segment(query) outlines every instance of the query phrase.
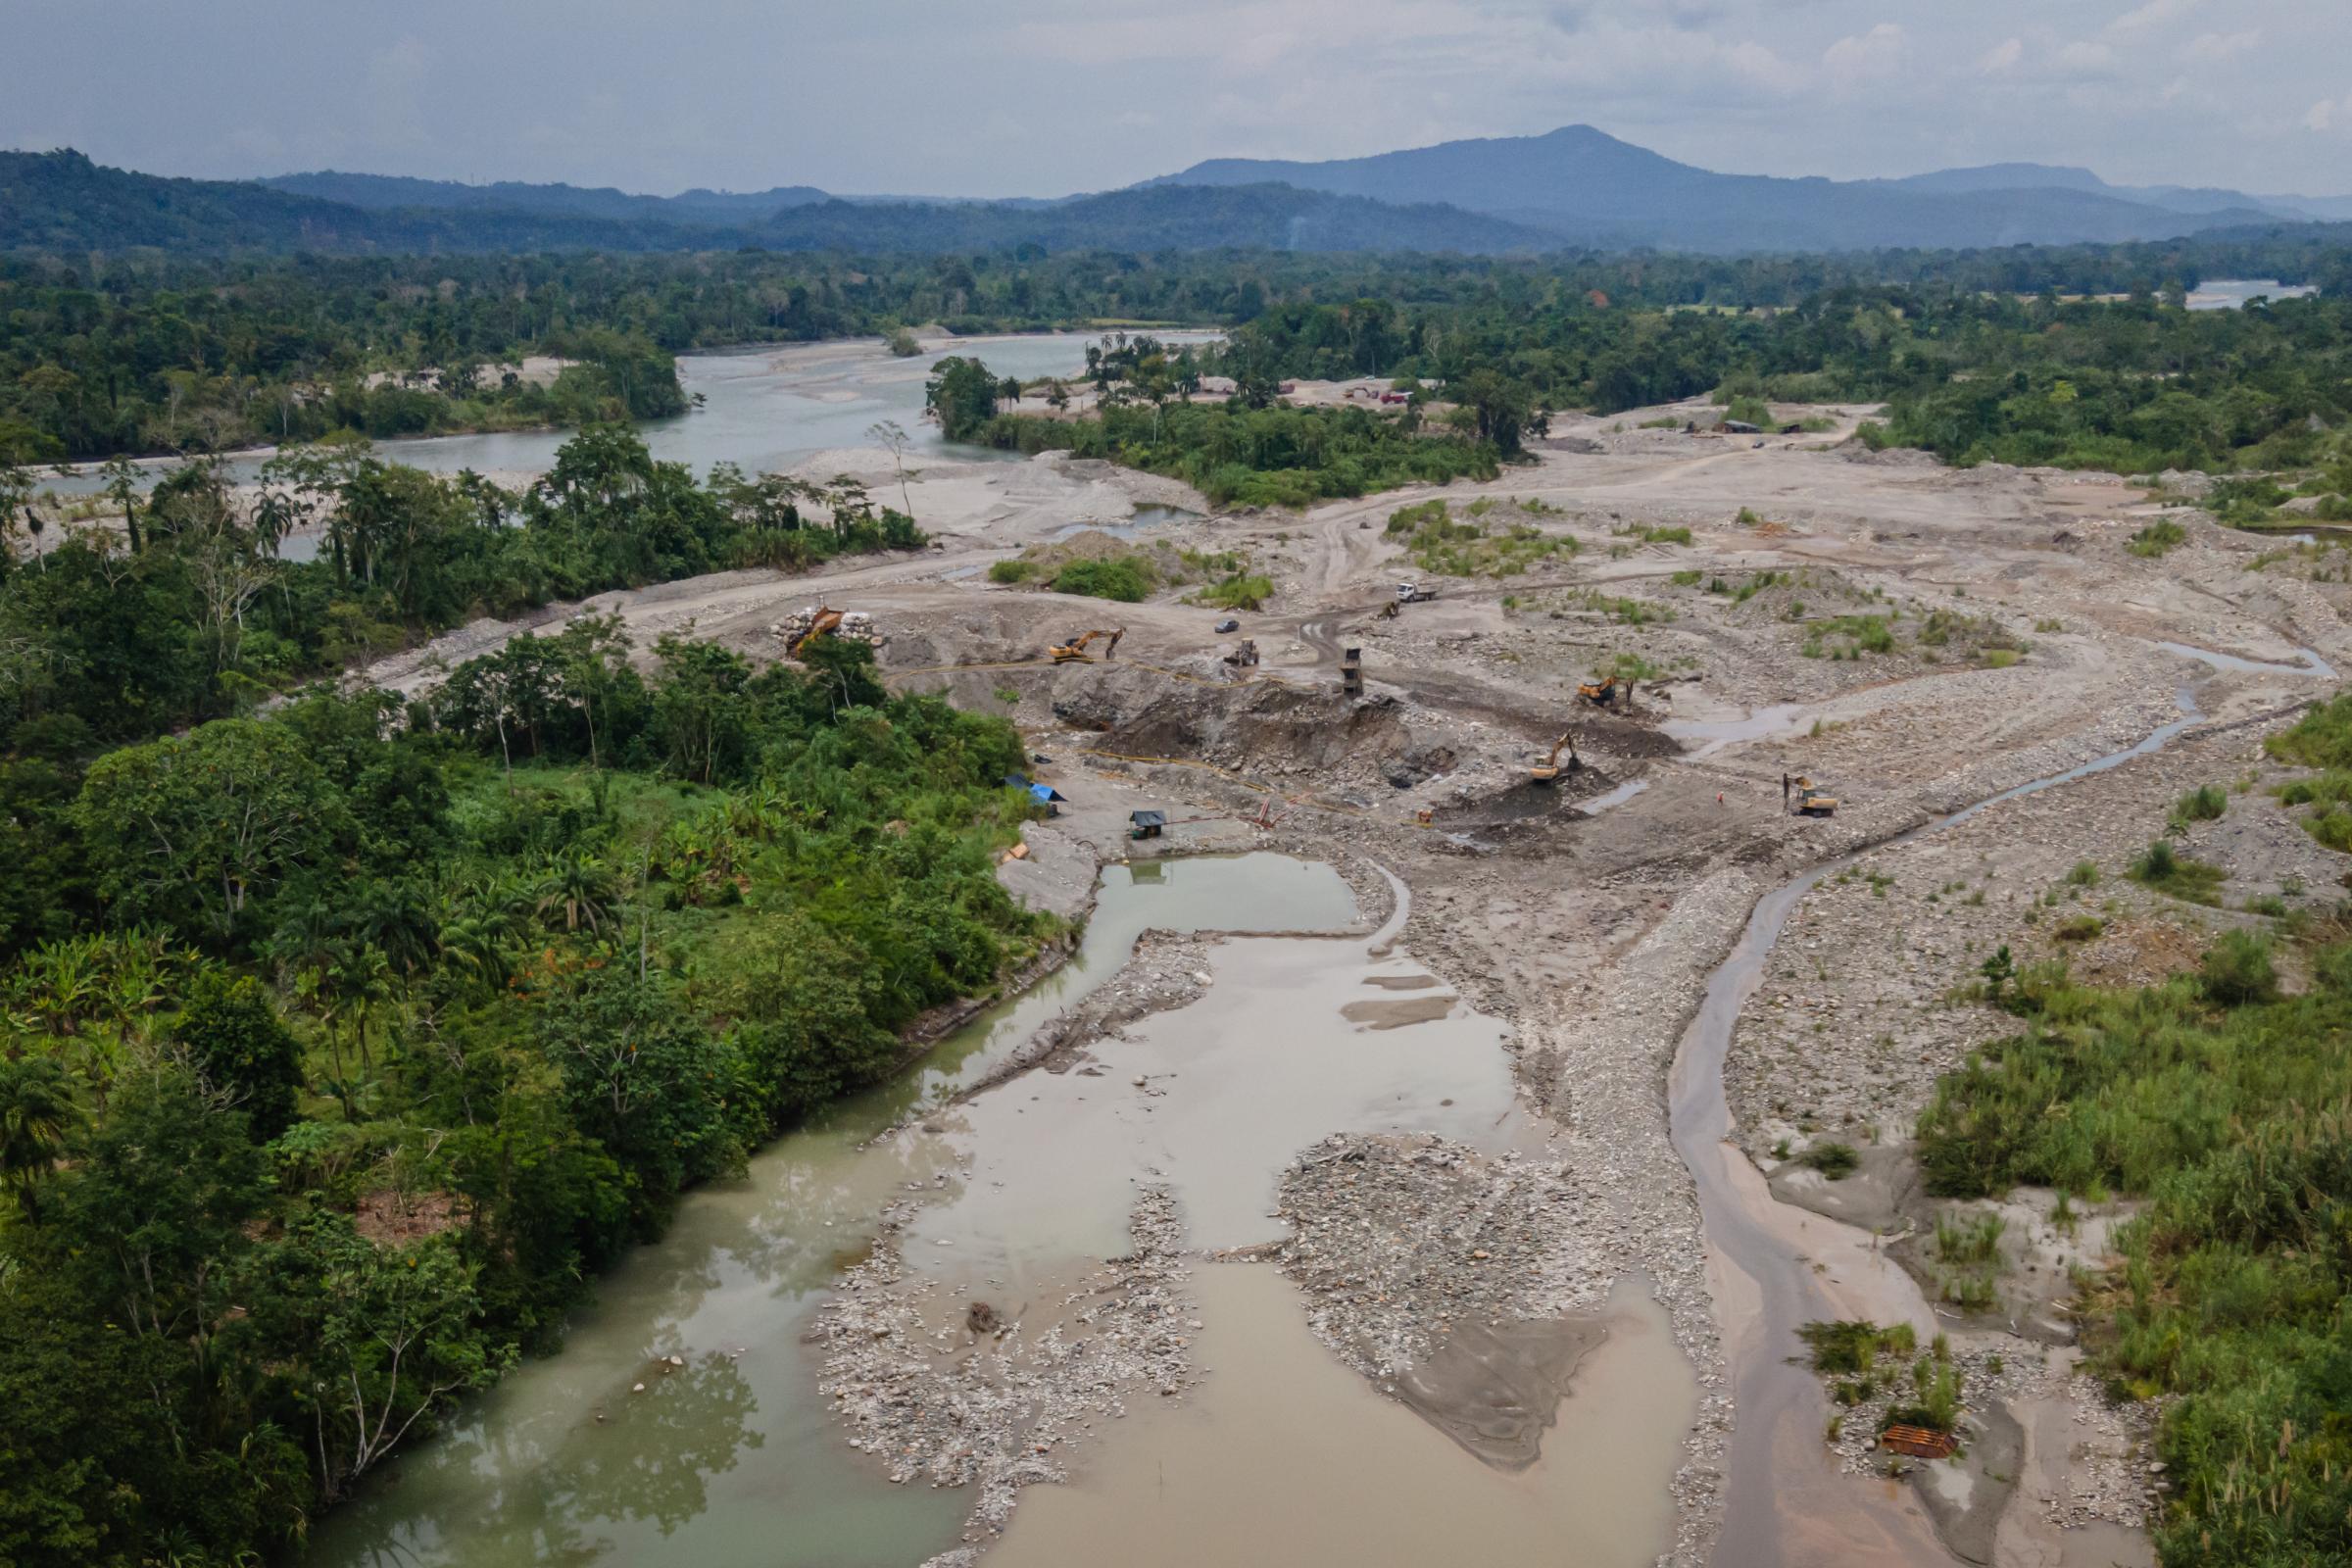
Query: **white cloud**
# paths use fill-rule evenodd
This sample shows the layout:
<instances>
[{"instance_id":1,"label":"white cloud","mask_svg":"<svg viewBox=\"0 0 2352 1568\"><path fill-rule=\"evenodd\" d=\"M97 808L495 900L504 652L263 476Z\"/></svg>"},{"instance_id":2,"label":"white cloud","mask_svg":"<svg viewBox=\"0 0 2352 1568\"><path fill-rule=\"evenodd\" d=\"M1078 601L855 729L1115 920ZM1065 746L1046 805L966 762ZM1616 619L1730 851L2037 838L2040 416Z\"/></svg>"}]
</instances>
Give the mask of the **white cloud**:
<instances>
[{"instance_id":1,"label":"white cloud","mask_svg":"<svg viewBox=\"0 0 2352 1568\"><path fill-rule=\"evenodd\" d=\"M2226 34L2208 31L2183 44L2178 52L2180 58L2185 60L2222 61L2254 49L2262 39L2261 28L2249 28Z\"/></svg>"},{"instance_id":2,"label":"white cloud","mask_svg":"<svg viewBox=\"0 0 2352 1568\"><path fill-rule=\"evenodd\" d=\"M1847 90L1867 81L1891 75L1900 66L1907 49L1907 36L1901 25L1882 22L1863 34L1842 37L1830 45L1821 58L1824 72L1834 86Z\"/></svg>"},{"instance_id":3,"label":"white cloud","mask_svg":"<svg viewBox=\"0 0 2352 1568\"><path fill-rule=\"evenodd\" d=\"M2304 128L2316 132L2326 132L2341 124L2352 128L2352 94L2340 100L2324 99L2314 103L2304 117L2302 122Z\"/></svg>"},{"instance_id":4,"label":"white cloud","mask_svg":"<svg viewBox=\"0 0 2352 1568\"><path fill-rule=\"evenodd\" d=\"M1980 71L1987 74L2004 74L2014 70L2024 57L2025 46L2021 37L2011 36L1984 53L1978 62Z\"/></svg>"},{"instance_id":5,"label":"white cloud","mask_svg":"<svg viewBox=\"0 0 2352 1568\"><path fill-rule=\"evenodd\" d=\"M2175 20L2187 14L2201 4L2203 0L2147 0L2144 4L2119 17L2109 24L2109 30L2115 32L2131 32Z\"/></svg>"},{"instance_id":6,"label":"white cloud","mask_svg":"<svg viewBox=\"0 0 2352 1568\"><path fill-rule=\"evenodd\" d=\"M2113 69L2116 63L2114 51L2106 44L2093 41L2073 41L2057 50L2053 58L2055 66L2063 73L2080 74L2102 74Z\"/></svg>"}]
</instances>

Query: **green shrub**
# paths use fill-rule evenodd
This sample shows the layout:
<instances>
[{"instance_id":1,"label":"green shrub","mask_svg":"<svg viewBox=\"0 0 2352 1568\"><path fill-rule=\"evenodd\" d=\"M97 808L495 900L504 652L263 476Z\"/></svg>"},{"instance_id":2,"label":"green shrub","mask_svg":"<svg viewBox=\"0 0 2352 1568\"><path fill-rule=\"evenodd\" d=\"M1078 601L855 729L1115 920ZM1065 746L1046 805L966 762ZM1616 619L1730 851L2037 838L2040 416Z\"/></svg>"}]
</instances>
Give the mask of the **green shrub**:
<instances>
[{"instance_id":1,"label":"green shrub","mask_svg":"<svg viewBox=\"0 0 2352 1568\"><path fill-rule=\"evenodd\" d=\"M2223 1006L2237 1006L2274 1002L2279 992L2269 941L2254 932L2235 930L2225 933L2202 957L2198 979L2206 998Z\"/></svg>"},{"instance_id":2,"label":"green shrub","mask_svg":"<svg viewBox=\"0 0 2352 1568\"><path fill-rule=\"evenodd\" d=\"M1018 559L997 561L990 565L988 574L990 581L1001 584L1014 584L1029 580L1041 569L1038 563Z\"/></svg>"},{"instance_id":3,"label":"green shrub","mask_svg":"<svg viewBox=\"0 0 2352 1568\"><path fill-rule=\"evenodd\" d=\"M2131 873L2133 879L2152 889L2188 902L2213 904L2225 875L2220 868L2191 859L2177 853L2168 841L2160 839L2151 843L2146 851L2132 865Z\"/></svg>"},{"instance_id":4,"label":"green shrub","mask_svg":"<svg viewBox=\"0 0 2352 1568\"><path fill-rule=\"evenodd\" d=\"M2219 820L2226 812L2230 801L2227 790L2218 785L2206 784L2182 796L2175 805L2171 820L2178 825L2198 821Z\"/></svg>"},{"instance_id":5,"label":"green shrub","mask_svg":"<svg viewBox=\"0 0 2352 1568\"><path fill-rule=\"evenodd\" d=\"M2147 524L2133 534L2126 547L2131 554L2144 558L2159 558L2186 540L2186 532L2180 524L2168 518L2160 518Z\"/></svg>"},{"instance_id":6,"label":"green shrub","mask_svg":"<svg viewBox=\"0 0 2352 1568\"><path fill-rule=\"evenodd\" d=\"M1799 1158L1799 1162L1820 1172L1830 1181L1841 1180L1859 1165L1859 1154L1851 1146L1838 1142L1825 1142L1811 1146Z\"/></svg>"},{"instance_id":7,"label":"green shrub","mask_svg":"<svg viewBox=\"0 0 2352 1568\"><path fill-rule=\"evenodd\" d=\"M1104 561L1077 561L1064 564L1055 573L1051 587L1056 592L1131 603L1144 601L1152 590L1147 564L1135 557Z\"/></svg>"},{"instance_id":8,"label":"green shrub","mask_svg":"<svg viewBox=\"0 0 2352 1568\"><path fill-rule=\"evenodd\" d=\"M1951 1215L1939 1215L1935 1223L1934 1238L1936 1258L1946 1264L1981 1264L1997 1261L1999 1257L1999 1241L2005 1230L2005 1220L1998 1213L1989 1213L1967 1221Z\"/></svg>"},{"instance_id":9,"label":"green shrub","mask_svg":"<svg viewBox=\"0 0 2352 1568\"><path fill-rule=\"evenodd\" d=\"M1195 602L1205 607L1236 610L1258 611L1273 592L1273 586L1269 577L1261 573L1237 573L1200 590L1193 596Z\"/></svg>"}]
</instances>

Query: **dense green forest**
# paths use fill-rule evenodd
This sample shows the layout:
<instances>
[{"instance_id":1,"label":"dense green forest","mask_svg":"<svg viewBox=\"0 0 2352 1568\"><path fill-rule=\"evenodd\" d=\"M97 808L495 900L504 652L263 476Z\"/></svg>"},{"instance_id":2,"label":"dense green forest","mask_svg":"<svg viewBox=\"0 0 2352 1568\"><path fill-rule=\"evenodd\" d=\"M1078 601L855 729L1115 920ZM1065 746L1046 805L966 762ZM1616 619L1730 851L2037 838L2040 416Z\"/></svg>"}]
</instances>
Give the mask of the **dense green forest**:
<instances>
[{"instance_id":1,"label":"dense green forest","mask_svg":"<svg viewBox=\"0 0 2352 1568\"><path fill-rule=\"evenodd\" d=\"M1710 390L1739 373L1770 378L1786 394L1984 401L1991 372L2066 379L2084 400L2054 418L2039 407L1928 418L1916 432L1948 456L2009 456L2038 443L2001 444L2013 421L2024 434L2092 434L2083 451L2256 445L2280 397L2299 406L2281 423L2341 402L2339 298L2250 313L2180 313L2161 300L2217 270L2346 284L2345 256L2298 235L2260 240L2201 239L2136 246L1823 258L1570 257L1519 260L1356 255L1050 253L1035 244L967 255L861 257L743 253L198 261L0 258L0 458L38 463L128 452L196 452L351 431L376 436L677 413L684 405L667 356L704 346L880 333L934 320L961 333L1136 322L1242 327L1233 369L1280 375L1411 374L1452 379L1485 368L1554 409L1618 409ZM2125 419L2175 391L2206 403L2241 383L2251 389L2200 432L2123 430ZM549 388L501 372L529 353L579 361ZM2137 300L2067 305L2048 294L2135 289Z\"/></svg>"},{"instance_id":2,"label":"dense green forest","mask_svg":"<svg viewBox=\"0 0 2352 1568\"><path fill-rule=\"evenodd\" d=\"M2352 301L2315 297L2234 312L2189 312L2151 298L2106 303L1967 295L1930 301L1907 289L1843 289L1775 312L1623 311L1572 300L1540 307L1400 305L1383 299L1272 307L1233 329L1223 344L1170 350L1145 333L1089 354L1098 406L1082 417L1003 411L1005 387L974 356L949 356L934 367L929 406L950 437L1027 452L1062 448L1186 478L1217 504L1305 506L1318 499L1490 472L1548 429L1547 410L1585 409L1604 415L1697 396L1758 408L1759 401L1884 405L1861 433L1869 444L1922 447L1957 465L1993 461L2152 474L2168 469L2255 470L2285 478L2228 488L2220 505L2231 520L2257 520L2295 489L2322 497L2323 515L2352 515ZM1279 407L1279 379L1385 377L1412 394L1402 409ZM1234 393L1203 405L1196 397L1207 374L1231 377Z\"/></svg>"},{"instance_id":3,"label":"dense green forest","mask_svg":"<svg viewBox=\"0 0 2352 1568\"><path fill-rule=\"evenodd\" d=\"M523 491L508 491L468 473L448 478L380 460L365 443L297 448L267 466L257 499L233 500L212 464L185 464L142 494L135 474L119 475L117 504L127 509L127 532L76 528L35 557L0 551L0 733L115 742L249 710L256 699L478 614L508 614L555 600L738 567L803 568L845 552L916 548L924 538L902 512L876 506L854 482L818 487L786 477L721 470L699 482L682 466L657 462L625 426L597 425L564 444L550 471ZM277 543L297 526L318 530L323 546L315 562L281 560Z\"/></svg>"},{"instance_id":4,"label":"dense green forest","mask_svg":"<svg viewBox=\"0 0 2352 1568\"><path fill-rule=\"evenodd\" d=\"M632 1241L658 1232L683 1189L733 1168L765 1137L902 1060L901 1032L926 1007L984 992L1055 933L1002 893L992 858L1029 808L1003 780L1023 759L1010 725L883 691L864 646L818 639L799 663L762 670L716 645L664 637L644 676L616 617L585 617L460 665L426 698L311 693L265 710L262 696L467 613L741 564L786 564L920 542L910 523L853 493L656 465L627 430L600 425L566 444L550 475L522 495L385 465L362 448L293 454L257 502L226 497L208 466L182 467L137 505L132 534L91 531L7 564L0 594L0 1560L27 1566L243 1563L297 1542L312 1514L521 1354L549 1347L588 1280ZM272 532L300 519L328 529L320 561L278 561Z\"/></svg>"},{"instance_id":5,"label":"dense green forest","mask_svg":"<svg viewBox=\"0 0 2352 1568\"><path fill-rule=\"evenodd\" d=\"M1424 434L1412 420L1381 416L1368 409L1297 409L1273 406L1274 385L1255 379L1231 398L1196 405L1183 397L1200 383L1189 350L1169 356L1149 336L1125 340L1111 357L1090 350L1105 397L1096 412L1080 419L999 412L999 396L1007 390L976 357L949 356L936 364L926 389L927 406L950 438L1028 453L1057 450L1182 477L1215 504L1302 508L1320 499L1357 495L1409 484L1495 476L1498 451L1517 451L1519 430L1534 416L1522 409L1504 447L1473 430Z\"/></svg>"}]
</instances>

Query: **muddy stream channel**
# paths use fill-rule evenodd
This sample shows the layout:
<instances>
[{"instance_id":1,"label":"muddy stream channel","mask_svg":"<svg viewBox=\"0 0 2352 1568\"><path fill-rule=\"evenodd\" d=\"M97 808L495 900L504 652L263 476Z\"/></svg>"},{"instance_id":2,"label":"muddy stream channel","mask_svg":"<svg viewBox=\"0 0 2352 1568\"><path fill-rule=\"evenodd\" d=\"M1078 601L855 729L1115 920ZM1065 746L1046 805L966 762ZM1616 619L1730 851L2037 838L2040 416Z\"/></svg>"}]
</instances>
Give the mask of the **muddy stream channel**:
<instances>
[{"instance_id":1,"label":"muddy stream channel","mask_svg":"<svg viewBox=\"0 0 2352 1568\"><path fill-rule=\"evenodd\" d=\"M889 1483L878 1461L855 1450L819 1387L821 1351L803 1342L845 1269L866 1255L886 1206L916 1201L897 1238L909 1275L936 1282L943 1299L987 1298L1013 1313L1056 1299L1056 1284L1130 1249L1129 1214L1146 1184L1170 1194L1184 1227L1198 1381L1181 1399L1136 1400L1072 1456L1070 1484L1028 1488L989 1561L1019 1565L1532 1561L1634 1568L1672 1543L1671 1480L1697 1394L1648 1290L1633 1279L1558 1340L1566 1396L1532 1464L1491 1467L1406 1405L1386 1397L1313 1337L1299 1291L1271 1265L1206 1255L1282 1239L1276 1183L1294 1157L1333 1133L1430 1132L1493 1152L1541 1150L1544 1129L1516 1097L1501 1025L1479 1015L1394 945L1403 914L1367 933L1348 886L1329 865L1256 854L1106 866L1080 951L1057 973L944 1041L915 1070L761 1151L743 1180L694 1194L667 1234L602 1281L557 1355L526 1364L317 1531L307 1567L680 1562L710 1568L909 1568L959 1543L973 1498L962 1489ZM1225 933L1203 949L1200 996L1091 1044L1073 1066L1019 1074L966 1097L1037 1030L1117 974L1142 931Z\"/></svg>"},{"instance_id":2,"label":"muddy stream channel","mask_svg":"<svg viewBox=\"0 0 2352 1568\"><path fill-rule=\"evenodd\" d=\"M1885 846L1881 843L1816 866L1765 895L1728 956L1709 976L1699 1009L1680 1043L1670 1085L1672 1138L1695 1181L1737 1416L1726 1460L1725 1508L1714 1563L1720 1568L1803 1568L1807 1565L1952 1561L1935 1537L1925 1507L1895 1481L1866 1481L1838 1473L1820 1438L1828 1402L1819 1379L1804 1364L1797 1328L1809 1320L1842 1317L1910 1322L1925 1335L1939 1325L1914 1281L1863 1232L1777 1201L1760 1171L1733 1145L1722 1071L1741 1008L1759 986L1768 957L1795 906L1812 888ZM2009 801L2095 774L2155 752L2202 719L2191 685L2176 692L2180 715L2125 749L2007 790L1913 828L1889 841L1895 845L1934 834ZM2216 670L2332 677L2333 670L2316 651L2298 649L2298 663L2257 662L2178 643L2159 646ZM2079 1532L2086 1560L2105 1561L2106 1532Z\"/></svg>"}]
</instances>

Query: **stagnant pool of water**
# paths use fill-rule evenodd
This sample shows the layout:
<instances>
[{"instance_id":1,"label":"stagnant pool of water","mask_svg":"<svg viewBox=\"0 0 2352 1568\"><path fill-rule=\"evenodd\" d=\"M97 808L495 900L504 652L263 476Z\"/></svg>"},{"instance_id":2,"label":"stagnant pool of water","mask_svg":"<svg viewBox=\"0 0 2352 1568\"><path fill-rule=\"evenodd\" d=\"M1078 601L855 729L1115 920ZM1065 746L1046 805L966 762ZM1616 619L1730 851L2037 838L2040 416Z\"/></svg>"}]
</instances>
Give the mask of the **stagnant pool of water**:
<instances>
[{"instance_id":1,"label":"stagnant pool of water","mask_svg":"<svg viewBox=\"0 0 2352 1568\"><path fill-rule=\"evenodd\" d=\"M1115 973L1144 928L1283 931L1342 928L1356 915L1347 884L1328 866L1264 854L1108 867L1079 955L1037 989L977 1018L909 1073L773 1144L754 1159L746 1179L690 1196L668 1233L598 1283L596 1305L578 1313L562 1353L524 1366L320 1524L303 1560L312 1568L398 1563L410 1568L521 1568L521 1564L671 1562L715 1568L907 1568L955 1542L966 1500L952 1493L893 1487L841 1442L797 1340L844 1261L870 1239L876 1214L907 1189L957 1167L948 1138L910 1135L861 1147L912 1107L944 1101L987 1072L1039 1025ZM676 1353L689 1364L669 1377L647 1377L652 1358Z\"/></svg>"},{"instance_id":2,"label":"stagnant pool of water","mask_svg":"<svg viewBox=\"0 0 2352 1568\"><path fill-rule=\"evenodd\" d=\"M1311 1338L1298 1295L1271 1266L1222 1263L1196 1267L1192 1288L1204 1325L1196 1347L1209 1374L1184 1404L1151 1407L1124 1425L1068 1486L1030 1489L989 1568L1184 1568L1253 1564L1307 1568L1497 1563L1526 1568L1632 1568L1653 1562L1673 1534L1672 1500L1666 1486L1695 1405L1695 1388L1660 1309L1639 1281L1622 1284L1603 1316L1608 1336L1578 1364L1560 1418L1532 1467L1507 1473L1476 1461L1407 1406L1381 1396Z\"/></svg>"}]
</instances>

